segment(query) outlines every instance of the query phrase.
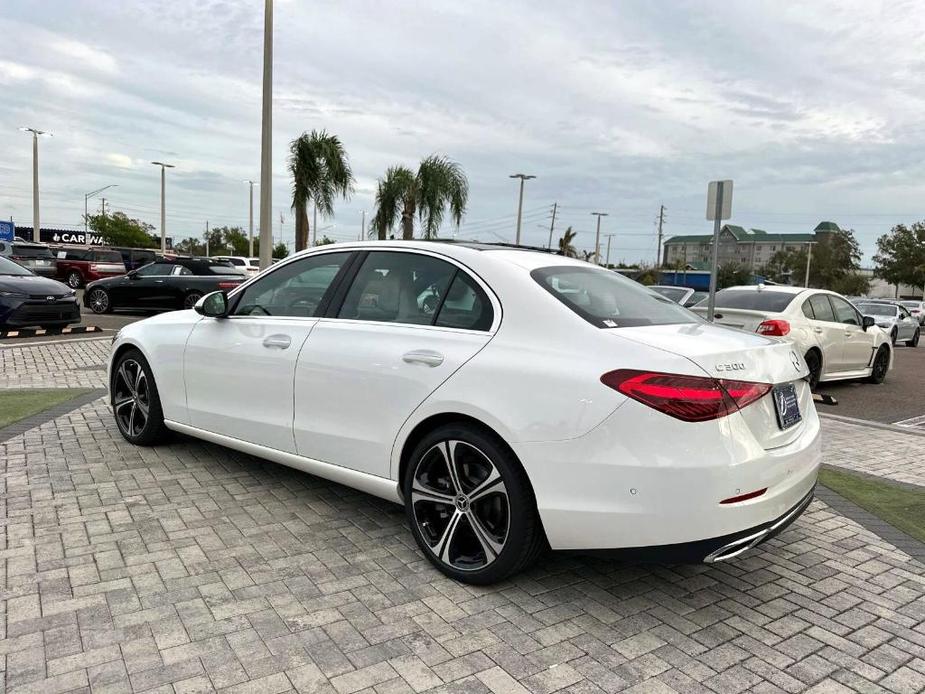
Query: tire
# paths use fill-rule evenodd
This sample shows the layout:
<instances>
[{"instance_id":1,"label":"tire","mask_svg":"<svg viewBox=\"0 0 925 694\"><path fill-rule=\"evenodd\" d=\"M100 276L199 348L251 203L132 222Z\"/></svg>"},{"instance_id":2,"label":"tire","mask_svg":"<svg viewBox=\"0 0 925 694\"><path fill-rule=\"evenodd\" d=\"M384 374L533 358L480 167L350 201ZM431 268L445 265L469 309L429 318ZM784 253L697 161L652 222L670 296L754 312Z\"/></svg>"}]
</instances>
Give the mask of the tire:
<instances>
[{"instance_id":1,"label":"tire","mask_svg":"<svg viewBox=\"0 0 925 694\"><path fill-rule=\"evenodd\" d=\"M199 300L203 295L201 292L191 291L184 297L183 306L184 309L192 309Z\"/></svg>"},{"instance_id":2,"label":"tire","mask_svg":"<svg viewBox=\"0 0 925 694\"><path fill-rule=\"evenodd\" d=\"M889 364L889 349L883 344L876 353L870 375L867 380L871 383L876 384L881 384L885 379Z\"/></svg>"},{"instance_id":3,"label":"tire","mask_svg":"<svg viewBox=\"0 0 925 694\"><path fill-rule=\"evenodd\" d=\"M891 344L894 346L896 345L898 336L898 331L894 328L890 336L891 340Z\"/></svg>"},{"instance_id":4,"label":"tire","mask_svg":"<svg viewBox=\"0 0 925 694\"><path fill-rule=\"evenodd\" d=\"M917 328L912 339L911 340L907 340L905 344L909 347L916 348L918 345L920 337L920 330Z\"/></svg>"},{"instance_id":5,"label":"tire","mask_svg":"<svg viewBox=\"0 0 925 694\"><path fill-rule=\"evenodd\" d=\"M494 583L522 570L534 562L547 545L537 511L535 497L526 475L516 458L495 436L475 426L462 423L441 426L428 434L414 449L404 475L403 486L408 521L415 539L425 556L436 568L449 577L464 583L483 585ZM451 476L448 461L453 461L456 474Z\"/></svg>"},{"instance_id":6,"label":"tire","mask_svg":"<svg viewBox=\"0 0 925 694\"><path fill-rule=\"evenodd\" d=\"M76 270L72 270L67 274L66 278L66 282L69 287L73 289L78 289L84 284L82 275Z\"/></svg>"},{"instance_id":7,"label":"tire","mask_svg":"<svg viewBox=\"0 0 925 694\"><path fill-rule=\"evenodd\" d=\"M822 362L820 354L816 350L812 350L806 353L804 358L809 369L810 370L809 381L811 392L815 392L820 382L822 366Z\"/></svg>"},{"instance_id":8,"label":"tire","mask_svg":"<svg viewBox=\"0 0 925 694\"><path fill-rule=\"evenodd\" d=\"M112 309L110 298L107 291L101 288L94 288L90 293L87 299L88 304L94 313L99 314L110 313Z\"/></svg>"},{"instance_id":9,"label":"tire","mask_svg":"<svg viewBox=\"0 0 925 694\"><path fill-rule=\"evenodd\" d=\"M134 445L149 446L164 442L169 438L169 431L165 425L157 388L151 369L141 352L131 348L121 355L114 365L110 384L111 404L118 429L124 438Z\"/></svg>"}]
</instances>

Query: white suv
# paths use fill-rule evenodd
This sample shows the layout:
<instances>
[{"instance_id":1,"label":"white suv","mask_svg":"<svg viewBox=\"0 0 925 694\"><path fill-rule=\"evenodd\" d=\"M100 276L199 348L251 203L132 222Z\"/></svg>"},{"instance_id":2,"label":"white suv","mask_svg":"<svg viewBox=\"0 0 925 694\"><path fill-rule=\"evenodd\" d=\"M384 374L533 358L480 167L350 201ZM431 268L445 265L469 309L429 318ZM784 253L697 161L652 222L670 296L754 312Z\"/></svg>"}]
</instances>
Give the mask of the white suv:
<instances>
[{"instance_id":1,"label":"white suv","mask_svg":"<svg viewBox=\"0 0 925 694\"><path fill-rule=\"evenodd\" d=\"M810 370L810 384L813 389L822 381L828 381L866 378L875 383L881 383L892 364L892 349L890 336L874 325L874 320L863 316L845 297L830 291L800 287L755 285L731 287L716 293L714 323L785 339L797 345ZM692 310L705 317L708 309L702 303Z\"/></svg>"},{"instance_id":2,"label":"white suv","mask_svg":"<svg viewBox=\"0 0 925 694\"><path fill-rule=\"evenodd\" d=\"M213 259L225 261L231 263L234 267L234 271L249 278L259 273L259 258L246 257L242 256L212 256Z\"/></svg>"}]
</instances>

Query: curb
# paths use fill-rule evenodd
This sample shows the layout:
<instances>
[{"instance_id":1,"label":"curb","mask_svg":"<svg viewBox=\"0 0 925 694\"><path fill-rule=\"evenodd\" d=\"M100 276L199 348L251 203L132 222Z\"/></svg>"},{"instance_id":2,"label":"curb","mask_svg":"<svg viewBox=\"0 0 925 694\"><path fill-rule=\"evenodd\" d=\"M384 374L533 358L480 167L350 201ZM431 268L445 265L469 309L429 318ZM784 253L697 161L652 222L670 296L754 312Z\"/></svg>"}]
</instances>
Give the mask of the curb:
<instances>
[{"instance_id":1,"label":"curb","mask_svg":"<svg viewBox=\"0 0 925 694\"><path fill-rule=\"evenodd\" d=\"M910 427L905 427L844 416L819 412L820 418L833 420L855 425L861 426L921 437L925 436L925 430L914 429Z\"/></svg>"},{"instance_id":2,"label":"curb","mask_svg":"<svg viewBox=\"0 0 925 694\"><path fill-rule=\"evenodd\" d=\"M77 326L58 329L28 328L0 331L0 339L25 338L47 336L90 333L103 332L103 329L96 326Z\"/></svg>"}]
</instances>

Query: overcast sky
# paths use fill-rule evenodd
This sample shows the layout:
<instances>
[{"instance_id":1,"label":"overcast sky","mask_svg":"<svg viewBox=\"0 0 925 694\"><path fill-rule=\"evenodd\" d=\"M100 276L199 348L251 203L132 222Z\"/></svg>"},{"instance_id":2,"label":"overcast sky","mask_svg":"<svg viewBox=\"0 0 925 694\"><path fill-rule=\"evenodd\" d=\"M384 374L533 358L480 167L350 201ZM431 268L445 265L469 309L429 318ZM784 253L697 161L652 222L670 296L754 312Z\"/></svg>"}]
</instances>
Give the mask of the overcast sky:
<instances>
[{"instance_id":1,"label":"overcast sky","mask_svg":"<svg viewBox=\"0 0 925 694\"><path fill-rule=\"evenodd\" d=\"M666 235L710 232L704 213L707 181L734 178L733 222L774 232L810 231L823 218L856 230L868 265L876 237L894 224L925 218L925 51L925 3L866 0L704 2L419 1L276 0L273 165L274 234L292 242L293 228L286 160L289 140L306 130L323 128L342 137L358 180L354 196L319 226L336 239L357 238L363 210L372 211L375 182L389 164L413 165L431 152L445 154L462 164L469 176L472 197L460 237L513 241L517 185L508 175L520 171L538 176L525 187L524 243L547 244L551 203L561 205L556 236L570 223L579 231L577 246L590 249L594 244L593 210L607 211L602 230L614 234L611 260L655 260L655 222L660 204L667 206ZM3 0L0 9L0 216L31 225L31 143L16 127L28 125L55 133L39 143L43 226L79 227L85 192L116 182L107 195L111 208L159 224L159 174L151 159L177 164L168 174L168 234L176 238L201 234L205 223L247 225L247 178L259 179L262 0L55 0Z\"/></svg>"}]
</instances>

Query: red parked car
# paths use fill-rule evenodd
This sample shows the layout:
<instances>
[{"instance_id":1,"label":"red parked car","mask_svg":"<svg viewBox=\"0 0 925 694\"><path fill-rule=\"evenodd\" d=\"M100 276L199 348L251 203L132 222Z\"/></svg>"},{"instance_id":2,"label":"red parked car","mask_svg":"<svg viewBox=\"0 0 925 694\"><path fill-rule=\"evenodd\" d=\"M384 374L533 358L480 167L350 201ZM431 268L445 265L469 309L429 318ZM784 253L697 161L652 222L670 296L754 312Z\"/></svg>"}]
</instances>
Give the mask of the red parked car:
<instances>
[{"instance_id":1,"label":"red parked car","mask_svg":"<svg viewBox=\"0 0 925 694\"><path fill-rule=\"evenodd\" d=\"M125 274L126 270L121 252L114 250L89 247L61 246L52 249L57 258L57 277L72 288L76 289L95 280L118 276Z\"/></svg>"}]
</instances>

